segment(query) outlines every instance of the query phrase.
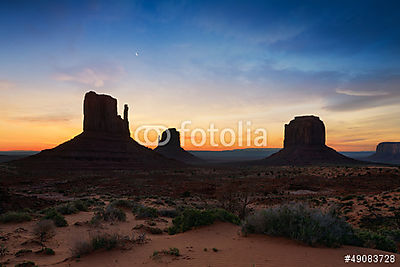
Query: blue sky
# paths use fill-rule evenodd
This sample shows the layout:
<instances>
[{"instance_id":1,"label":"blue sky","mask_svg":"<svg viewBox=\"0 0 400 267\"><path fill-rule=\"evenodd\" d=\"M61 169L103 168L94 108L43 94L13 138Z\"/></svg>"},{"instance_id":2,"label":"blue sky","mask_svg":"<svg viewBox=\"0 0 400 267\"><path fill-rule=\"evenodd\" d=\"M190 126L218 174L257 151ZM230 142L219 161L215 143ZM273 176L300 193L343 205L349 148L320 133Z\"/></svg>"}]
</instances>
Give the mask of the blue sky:
<instances>
[{"instance_id":1,"label":"blue sky","mask_svg":"<svg viewBox=\"0 0 400 267\"><path fill-rule=\"evenodd\" d=\"M253 120L256 125L265 127L270 133L271 146L275 147L281 145L283 124L299 114L318 114L328 126L328 142L344 149L372 149L378 141L395 141L399 129L400 71L400 20L398 13L400 5L398 1L79 1L4 1L0 1L0 111L3 121L10 122L18 129L47 129L25 144L28 148L37 142L47 147L74 135L81 127L81 102L84 92L92 90L113 95L134 107L132 127L144 123L163 123L171 127L186 119L191 119L203 126L212 121L224 126L232 126L239 119ZM14 137L11 129L4 135L1 147L15 147L24 135Z\"/></svg>"}]
</instances>

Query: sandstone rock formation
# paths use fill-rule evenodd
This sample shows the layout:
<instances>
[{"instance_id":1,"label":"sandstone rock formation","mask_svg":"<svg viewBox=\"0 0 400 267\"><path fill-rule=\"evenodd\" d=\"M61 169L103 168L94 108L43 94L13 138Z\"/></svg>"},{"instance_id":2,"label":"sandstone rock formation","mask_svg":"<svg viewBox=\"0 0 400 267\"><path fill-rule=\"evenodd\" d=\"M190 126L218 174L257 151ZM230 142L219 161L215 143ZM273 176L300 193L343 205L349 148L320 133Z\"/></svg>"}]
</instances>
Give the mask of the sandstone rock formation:
<instances>
[{"instance_id":1,"label":"sandstone rock formation","mask_svg":"<svg viewBox=\"0 0 400 267\"><path fill-rule=\"evenodd\" d=\"M325 127L322 121L318 117L314 116L301 116L297 117L288 124L285 125L284 148L296 147L301 146L325 146Z\"/></svg>"},{"instance_id":2,"label":"sandstone rock formation","mask_svg":"<svg viewBox=\"0 0 400 267\"><path fill-rule=\"evenodd\" d=\"M381 142L383 143L379 143L376 149L376 153L373 155L367 158L367 160L377 162L395 164L400 164L400 142Z\"/></svg>"},{"instance_id":3,"label":"sandstone rock formation","mask_svg":"<svg viewBox=\"0 0 400 267\"><path fill-rule=\"evenodd\" d=\"M284 148L278 152L261 161L263 164L274 165L302 165L325 164L354 164L358 161L349 158L337 152L325 144L326 135L324 123L317 116L299 116L285 125Z\"/></svg>"},{"instance_id":4,"label":"sandstone rock formation","mask_svg":"<svg viewBox=\"0 0 400 267\"><path fill-rule=\"evenodd\" d=\"M128 106L124 105L124 118L120 117L117 112L117 100L111 96L105 95L99 95L92 91L85 94L83 109L84 113L83 132L72 139L52 149L44 150L38 154L16 161L17 165L25 166L31 168L78 169L128 169L184 166L175 160L168 159L150 149L139 144L130 137L128 117Z\"/></svg>"},{"instance_id":5,"label":"sandstone rock formation","mask_svg":"<svg viewBox=\"0 0 400 267\"><path fill-rule=\"evenodd\" d=\"M117 113L117 100L109 95L99 95L92 91L86 93L84 100L84 115L83 132L92 132L109 134L116 135L120 135L126 137L130 137L128 117L128 107L129 106L125 105L124 116L123 120Z\"/></svg>"},{"instance_id":6,"label":"sandstone rock formation","mask_svg":"<svg viewBox=\"0 0 400 267\"><path fill-rule=\"evenodd\" d=\"M195 164L199 164L203 162L202 160L197 157L186 151L181 147L180 138L180 133L174 128L169 128L162 133L158 146L153 150L157 152L168 158L175 159L186 163Z\"/></svg>"}]
</instances>

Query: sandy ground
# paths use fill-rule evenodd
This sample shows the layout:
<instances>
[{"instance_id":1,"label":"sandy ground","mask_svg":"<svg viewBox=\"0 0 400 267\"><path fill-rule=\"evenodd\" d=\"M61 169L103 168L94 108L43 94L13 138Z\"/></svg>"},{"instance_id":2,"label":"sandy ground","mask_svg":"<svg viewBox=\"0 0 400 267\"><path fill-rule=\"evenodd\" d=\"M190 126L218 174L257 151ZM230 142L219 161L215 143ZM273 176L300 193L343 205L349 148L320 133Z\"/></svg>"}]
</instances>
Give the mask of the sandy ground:
<instances>
[{"instance_id":1,"label":"sandy ground","mask_svg":"<svg viewBox=\"0 0 400 267\"><path fill-rule=\"evenodd\" d=\"M57 229L56 235L46 242L46 246L53 248L56 253L53 257L34 253L42 247L33 241L32 227L36 222L30 222L19 224L4 224L0 226L1 234L9 238L7 244L11 253L7 256L10 260L7 266L12 266L27 259L33 261L40 266L182 266L347 266L357 264L353 263L344 264L343 256L347 254L390 254L378 250L346 246L341 248L313 248L288 239L272 237L261 235L252 235L245 237L240 234L240 227L227 223L219 223L172 236L167 234L157 235L147 234L148 241L144 244L135 244L127 250L116 249L109 251L97 251L89 255L84 256L78 259L71 258L71 250L77 241L87 239L92 235L98 232L117 233L130 236L139 234L141 230L133 230L134 225L146 224L146 220L136 220L132 214L128 214L127 221L113 224L107 223L103 224L98 228L87 226L77 226L73 223L89 220L92 216L92 212L82 212L78 214L66 216L70 226ZM157 258L152 257L154 251L172 248L178 248L181 256L162 255ZM15 258L13 254L22 248L34 251ZM170 223L160 219L156 219L157 227L164 228ZM385 266L400 266L399 265L381 264ZM397 261L400 261L400 255L396 254ZM219 251L214 252L213 247Z\"/></svg>"},{"instance_id":2,"label":"sandy ground","mask_svg":"<svg viewBox=\"0 0 400 267\"><path fill-rule=\"evenodd\" d=\"M244 237L239 234L240 227L227 223L219 223L173 236L153 236L150 243L143 245L139 245L128 251L99 252L82 258L79 262L73 261L60 264L59 266L137 266L141 265L154 266L275 266L347 266L352 264L345 264L343 258L347 254L387 254L377 250L346 246L338 249L324 248L312 248L287 239L255 235ZM171 247L177 247L183 255L178 257L170 256L163 256L159 259L153 259L151 256L154 250L167 249ZM219 249L215 253L212 248ZM398 260L400 260L400 255L396 254Z\"/></svg>"}]
</instances>

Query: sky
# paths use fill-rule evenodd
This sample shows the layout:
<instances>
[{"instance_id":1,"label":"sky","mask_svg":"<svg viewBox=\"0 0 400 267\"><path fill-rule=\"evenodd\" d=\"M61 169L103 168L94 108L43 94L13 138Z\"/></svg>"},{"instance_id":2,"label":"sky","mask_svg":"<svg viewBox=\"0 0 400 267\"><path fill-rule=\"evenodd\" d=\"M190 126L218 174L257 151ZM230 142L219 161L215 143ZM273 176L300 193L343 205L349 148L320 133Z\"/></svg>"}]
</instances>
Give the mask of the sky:
<instances>
[{"instance_id":1,"label":"sky","mask_svg":"<svg viewBox=\"0 0 400 267\"><path fill-rule=\"evenodd\" d=\"M119 100L118 111L122 113L124 103L129 103L131 132L143 125L160 125L179 128L182 121L191 120L191 127L208 128L211 122L220 129L227 127L237 131L238 121L250 121L252 129L263 128L267 130L267 147L282 147L284 125L298 115L317 115L323 120L327 129L327 145L341 151L371 151L381 141L400 141L400 30L399 1L266 1L95 1L39 1L1 0L0 5L0 150L39 150L53 147L70 139L82 131L82 104L84 93L91 90L111 95ZM227 149L220 147L210 147L208 143L197 149ZM188 143L184 148L193 149Z\"/></svg>"}]
</instances>

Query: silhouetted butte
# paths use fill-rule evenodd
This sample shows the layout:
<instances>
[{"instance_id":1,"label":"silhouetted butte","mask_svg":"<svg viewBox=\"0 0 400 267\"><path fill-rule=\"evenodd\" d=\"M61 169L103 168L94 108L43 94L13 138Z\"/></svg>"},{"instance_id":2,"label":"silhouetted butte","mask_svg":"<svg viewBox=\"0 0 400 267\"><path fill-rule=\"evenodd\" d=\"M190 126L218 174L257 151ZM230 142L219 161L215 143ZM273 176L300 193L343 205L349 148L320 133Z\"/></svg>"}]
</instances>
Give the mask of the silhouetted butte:
<instances>
[{"instance_id":1,"label":"silhouetted butte","mask_svg":"<svg viewBox=\"0 0 400 267\"><path fill-rule=\"evenodd\" d=\"M354 164L359 162L353 159L347 157L337 152L325 144L326 137L324 124L318 117L310 115L312 116L298 116L288 124L285 125L284 147L283 149L261 161L263 164L272 165L301 165L334 164Z\"/></svg>"},{"instance_id":2,"label":"silhouetted butte","mask_svg":"<svg viewBox=\"0 0 400 267\"><path fill-rule=\"evenodd\" d=\"M154 150L159 153L168 158L175 159L187 163L193 164L197 164L204 163L204 161L197 157L186 151L181 147L180 138L180 133L174 128L167 128L162 134L159 140L158 145Z\"/></svg>"},{"instance_id":3,"label":"silhouetted butte","mask_svg":"<svg viewBox=\"0 0 400 267\"><path fill-rule=\"evenodd\" d=\"M117 110L117 100L109 95L103 95L90 91L85 96L83 106L84 113L83 132L72 139L52 149L46 149L37 154L15 162L16 164L27 167L49 169L83 169L87 168L92 169L126 169L167 167L180 166L184 164L174 160L168 159L150 149L139 144L134 140L130 136L128 117L128 106L124 105L124 118L118 115Z\"/></svg>"}]
</instances>

